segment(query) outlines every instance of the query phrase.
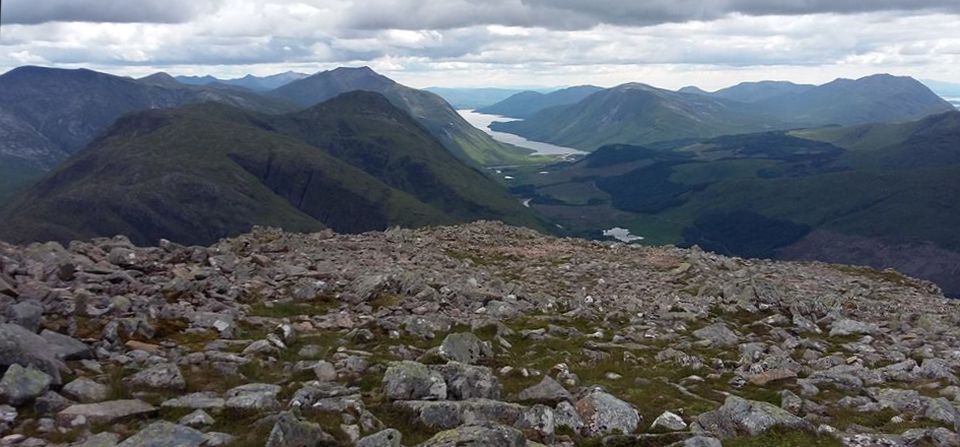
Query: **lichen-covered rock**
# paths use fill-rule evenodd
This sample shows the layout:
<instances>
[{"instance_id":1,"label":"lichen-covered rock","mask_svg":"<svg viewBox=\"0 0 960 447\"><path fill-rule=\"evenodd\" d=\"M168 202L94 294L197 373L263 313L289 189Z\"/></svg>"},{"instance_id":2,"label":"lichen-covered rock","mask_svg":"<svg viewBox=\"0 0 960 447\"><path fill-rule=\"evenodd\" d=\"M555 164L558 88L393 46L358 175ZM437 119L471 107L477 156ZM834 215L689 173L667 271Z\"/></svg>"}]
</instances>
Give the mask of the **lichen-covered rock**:
<instances>
[{"instance_id":1,"label":"lichen-covered rock","mask_svg":"<svg viewBox=\"0 0 960 447\"><path fill-rule=\"evenodd\" d=\"M539 383L523 390L518 394L517 399L522 402L539 403L554 405L560 402L573 402L574 400L570 392L568 391L554 379L545 375Z\"/></svg>"},{"instance_id":2,"label":"lichen-covered rock","mask_svg":"<svg viewBox=\"0 0 960 447\"><path fill-rule=\"evenodd\" d=\"M423 447L460 447L467 446L526 447L527 441L519 430L509 427L493 424L463 426L438 433L427 441L418 446Z\"/></svg>"},{"instance_id":3,"label":"lichen-covered rock","mask_svg":"<svg viewBox=\"0 0 960 447\"><path fill-rule=\"evenodd\" d=\"M790 429L813 430L811 423L792 414L772 404L765 402L751 401L735 396L729 396L719 409L699 415L692 428L697 431L713 434L723 439L734 437L740 435L756 436L766 432L775 427Z\"/></svg>"},{"instance_id":4,"label":"lichen-covered rock","mask_svg":"<svg viewBox=\"0 0 960 447\"><path fill-rule=\"evenodd\" d=\"M200 409L209 410L219 410L225 407L225 399L216 393L206 392L199 392L185 395L170 399L162 402L161 406L168 408Z\"/></svg>"},{"instance_id":5,"label":"lichen-covered rock","mask_svg":"<svg viewBox=\"0 0 960 447\"><path fill-rule=\"evenodd\" d=\"M278 416L268 437L265 447L321 447L325 446L336 445L336 439L331 435L325 432L320 425L314 423L301 420L289 412L284 412Z\"/></svg>"},{"instance_id":6,"label":"lichen-covered rock","mask_svg":"<svg viewBox=\"0 0 960 447\"><path fill-rule=\"evenodd\" d=\"M225 395L226 399L225 406L227 408L246 410L261 411L271 410L280 406L277 397L282 388L279 385L259 383L252 383L229 389Z\"/></svg>"},{"instance_id":7,"label":"lichen-covered rock","mask_svg":"<svg viewBox=\"0 0 960 447\"><path fill-rule=\"evenodd\" d=\"M666 411L656 418L651 425L651 430L679 431L684 429L688 426L680 416L670 411Z\"/></svg>"},{"instance_id":8,"label":"lichen-covered rock","mask_svg":"<svg viewBox=\"0 0 960 447\"><path fill-rule=\"evenodd\" d=\"M441 400L447 398L447 386L446 382L441 374L420 363L411 361L402 361L391 364L384 373L383 384L384 392L387 398L393 400Z\"/></svg>"},{"instance_id":9,"label":"lichen-covered rock","mask_svg":"<svg viewBox=\"0 0 960 447\"><path fill-rule=\"evenodd\" d=\"M65 385L61 391L65 396L81 403L93 403L102 401L107 399L109 394L109 389L104 385L84 377L80 377Z\"/></svg>"},{"instance_id":10,"label":"lichen-covered rock","mask_svg":"<svg viewBox=\"0 0 960 447\"><path fill-rule=\"evenodd\" d=\"M704 327L693 332L693 335L700 339L709 342L712 346L725 347L737 345L739 339L736 334L723 323L714 323L714 324Z\"/></svg>"},{"instance_id":11,"label":"lichen-covered rock","mask_svg":"<svg viewBox=\"0 0 960 447\"><path fill-rule=\"evenodd\" d=\"M355 447L401 447L402 435L400 431L390 428L392 429L386 429L362 438L355 443Z\"/></svg>"},{"instance_id":12,"label":"lichen-covered rock","mask_svg":"<svg viewBox=\"0 0 960 447\"><path fill-rule=\"evenodd\" d=\"M49 388L52 382L52 378L43 372L30 367L26 368L18 364L14 364L9 368L0 380L0 403L7 403L16 406L20 405L36 398L45 393Z\"/></svg>"},{"instance_id":13,"label":"lichen-covered rock","mask_svg":"<svg viewBox=\"0 0 960 447\"><path fill-rule=\"evenodd\" d=\"M147 426L134 435L126 439L117 446L120 447L198 447L205 442L206 439L203 433L194 429L180 425L164 421L158 421Z\"/></svg>"},{"instance_id":14,"label":"lichen-covered rock","mask_svg":"<svg viewBox=\"0 0 960 447\"><path fill-rule=\"evenodd\" d=\"M186 382L178 366L172 363L162 363L148 368L138 372L124 380L132 387L142 387L158 389L183 390L186 388Z\"/></svg>"},{"instance_id":15,"label":"lichen-covered rock","mask_svg":"<svg viewBox=\"0 0 960 447\"><path fill-rule=\"evenodd\" d=\"M479 398L498 400L501 394L501 385L490 368L463 364L456 362L449 362L449 364L432 367L443 376L447 389L447 399L456 400Z\"/></svg>"},{"instance_id":16,"label":"lichen-covered rock","mask_svg":"<svg viewBox=\"0 0 960 447\"><path fill-rule=\"evenodd\" d=\"M592 436L615 433L630 434L636 430L640 422L640 417L637 411L630 404L611 395L600 389L591 389L584 397L577 401L576 406L577 412L583 420L585 433Z\"/></svg>"},{"instance_id":17,"label":"lichen-covered rock","mask_svg":"<svg viewBox=\"0 0 960 447\"><path fill-rule=\"evenodd\" d=\"M834 321L831 326L830 336L845 336L859 334L875 334L878 330L878 325L871 323L866 323L847 318Z\"/></svg>"},{"instance_id":18,"label":"lichen-covered rock","mask_svg":"<svg viewBox=\"0 0 960 447\"><path fill-rule=\"evenodd\" d=\"M57 414L57 421L59 425L69 427L77 425L96 424L107 424L123 420L128 418L149 415L156 412L156 408L145 402L138 400L116 400L90 404L78 404L68 407Z\"/></svg>"},{"instance_id":19,"label":"lichen-covered rock","mask_svg":"<svg viewBox=\"0 0 960 447\"><path fill-rule=\"evenodd\" d=\"M443 358L449 361L454 361L467 364L475 364L480 361L492 357L492 351L489 345L481 340L472 333L467 332L465 333L454 333L447 335L441 344L438 350L438 354Z\"/></svg>"},{"instance_id":20,"label":"lichen-covered rock","mask_svg":"<svg viewBox=\"0 0 960 447\"><path fill-rule=\"evenodd\" d=\"M57 358L56 353L45 339L19 325L0 323L0 366L10 366L16 364L23 366L31 366L45 373L50 376L54 385L61 384L60 370L66 368L65 364Z\"/></svg>"}]
</instances>

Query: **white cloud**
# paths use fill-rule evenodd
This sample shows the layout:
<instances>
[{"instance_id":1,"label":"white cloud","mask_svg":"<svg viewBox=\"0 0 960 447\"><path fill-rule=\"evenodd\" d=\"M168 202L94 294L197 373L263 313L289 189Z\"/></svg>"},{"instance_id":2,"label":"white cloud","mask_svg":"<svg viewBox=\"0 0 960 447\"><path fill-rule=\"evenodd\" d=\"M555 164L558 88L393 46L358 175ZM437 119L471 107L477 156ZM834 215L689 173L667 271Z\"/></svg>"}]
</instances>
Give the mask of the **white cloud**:
<instances>
[{"instance_id":1,"label":"white cloud","mask_svg":"<svg viewBox=\"0 0 960 447\"><path fill-rule=\"evenodd\" d=\"M145 5L136 15L124 9L67 19L67 12L49 12L59 1L35 0L37 11L27 11L24 0L3 1L4 24L0 40L0 70L28 64L91 68L138 76L158 70L187 74L242 75L246 73L267 74L292 69L311 72L343 65L366 64L410 85L567 85L588 83L610 85L634 80L673 88L694 83L711 89L744 80L781 79L812 82L884 72L960 81L960 30L955 1L924 0L863 2L810 0L804 2L731 0L715 1L669 0L635 1L457 0L195 0L183 10L151 15L152 0L129 2ZM113 4L112 0L70 0L72 4ZM13 8L21 19L8 21L8 9ZM178 9L177 0L166 0L169 9ZM877 11L861 13L859 8Z\"/></svg>"}]
</instances>

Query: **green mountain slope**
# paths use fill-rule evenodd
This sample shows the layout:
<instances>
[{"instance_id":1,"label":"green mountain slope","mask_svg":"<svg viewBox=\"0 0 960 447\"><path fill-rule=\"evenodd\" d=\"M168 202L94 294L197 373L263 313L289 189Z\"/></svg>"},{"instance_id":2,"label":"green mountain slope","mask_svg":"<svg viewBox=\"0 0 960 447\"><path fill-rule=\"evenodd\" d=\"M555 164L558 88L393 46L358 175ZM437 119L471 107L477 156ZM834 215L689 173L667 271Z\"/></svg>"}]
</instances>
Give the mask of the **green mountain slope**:
<instances>
[{"instance_id":1,"label":"green mountain slope","mask_svg":"<svg viewBox=\"0 0 960 447\"><path fill-rule=\"evenodd\" d=\"M783 81L760 81L758 82L745 82L713 92L707 92L695 87L687 87L680 90L681 92L701 94L726 99L743 102L754 103L785 95L804 93L816 87L814 85L800 84Z\"/></svg>"},{"instance_id":2,"label":"green mountain slope","mask_svg":"<svg viewBox=\"0 0 960 447\"><path fill-rule=\"evenodd\" d=\"M496 123L490 127L494 130L518 134L530 139L591 151L601 146L611 144L645 144L659 141L689 138L699 138L762 129L766 126L761 116L750 112L740 103L705 96L680 93L656 88L642 84L626 84L593 94L576 104L545 109L523 121Z\"/></svg>"},{"instance_id":3,"label":"green mountain slope","mask_svg":"<svg viewBox=\"0 0 960 447\"><path fill-rule=\"evenodd\" d=\"M517 134L528 139L575 147L589 151L608 144L631 144L648 145L655 142L686 139L708 138L728 134L831 125L853 125L877 122L896 122L920 119L925 116L956 110L952 106L913 78L876 75L854 80L841 79L816 87L774 84L743 84L720 92L708 94L690 89L674 92L637 84L627 84L594 94L576 104L545 109L522 121L495 124L492 129Z\"/></svg>"},{"instance_id":4,"label":"green mountain slope","mask_svg":"<svg viewBox=\"0 0 960 447\"><path fill-rule=\"evenodd\" d=\"M599 238L601 230L619 226L645 238L648 243L694 245L729 255L838 262L890 268L935 281L950 294L960 296L960 235L955 231L960 219L960 112L952 112L905 123L731 135L655 149L622 145L605 146L575 163L551 166L548 173L510 173L516 177L514 191L531 199L532 207L576 234Z\"/></svg>"},{"instance_id":5,"label":"green mountain slope","mask_svg":"<svg viewBox=\"0 0 960 447\"><path fill-rule=\"evenodd\" d=\"M527 118L542 110L552 107L574 104L579 102L590 95L604 89L600 87L586 85L567 88L547 93L542 93L534 91L527 91L518 93L490 106L477 110L480 113L499 115L518 118Z\"/></svg>"},{"instance_id":6,"label":"green mountain slope","mask_svg":"<svg viewBox=\"0 0 960 447\"><path fill-rule=\"evenodd\" d=\"M271 225L302 232L327 227L346 233L385 228L392 225L415 226L492 218L539 227L537 219L494 182L452 158L433 137L385 99L373 93L359 92L345 95L309 110L284 116L262 115L215 103L141 112L121 118L105 135L20 196L3 214L2 237L12 241L61 240L125 234L138 242L154 242L161 237L184 243L205 243L247 230L253 225ZM471 196L440 171L449 171L459 182L468 182L480 192ZM428 204L416 197L435 194L436 198Z\"/></svg>"},{"instance_id":7,"label":"green mountain slope","mask_svg":"<svg viewBox=\"0 0 960 447\"><path fill-rule=\"evenodd\" d=\"M296 108L292 104L273 98L265 98L248 91L233 88L199 87L180 85L168 76L158 75L138 80L87 70L68 70L37 67L19 67L0 76L0 153L0 165L9 166L14 164L28 166L30 170L21 170L16 181L0 182L0 206L4 196L9 196L12 190L24 187L40 175L56 166L68 156L84 147L97 135L105 130L118 118L124 114L146 109L163 108L207 101L215 101L247 109L270 113L290 112Z\"/></svg>"},{"instance_id":8,"label":"green mountain slope","mask_svg":"<svg viewBox=\"0 0 960 447\"><path fill-rule=\"evenodd\" d=\"M342 93L359 90L377 92L388 98L393 104L410 114L448 149L461 160L480 165L494 165L522 163L528 161L526 157L531 151L500 143L492 139L489 135L467 123L449 104L436 94L404 86L375 72L367 67L357 68L343 68L322 72L306 78L292 82L268 93L272 96L290 101L306 107L325 101Z\"/></svg>"}]
</instances>

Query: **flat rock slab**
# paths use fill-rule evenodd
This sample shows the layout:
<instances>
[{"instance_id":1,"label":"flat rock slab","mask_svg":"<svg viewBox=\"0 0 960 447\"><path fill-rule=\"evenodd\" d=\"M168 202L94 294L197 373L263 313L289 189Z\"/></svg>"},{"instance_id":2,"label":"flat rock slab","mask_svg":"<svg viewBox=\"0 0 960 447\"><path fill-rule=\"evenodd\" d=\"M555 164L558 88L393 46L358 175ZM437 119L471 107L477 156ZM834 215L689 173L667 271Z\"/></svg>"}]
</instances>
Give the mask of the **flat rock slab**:
<instances>
[{"instance_id":1,"label":"flat rock slab","mask_svg":"<svg viewBox=\"0 0 960 447\"><path fill-rule=\"evenodd\" d=\"M58 413L57 418L58 423L63 426L68 426L79 417L84 417L87 424L108 424L132 417L151 414L157 411L155 407L145 402L138 400L117 400L91 404L79 404L70 406Z\"/></svg>"},{"instance_id":2,"label":"flat rock slab","mask_svg":"<svg viewBox=\"0 0 960 447\"><path fill-rule=\"evenodd\" d=\"M149 425L136 434L120 443L117 447L198 447L205 442L206 438L203 433L194 429L184 426L164 421L160 421Z\"/></svg>"}]
</instances>

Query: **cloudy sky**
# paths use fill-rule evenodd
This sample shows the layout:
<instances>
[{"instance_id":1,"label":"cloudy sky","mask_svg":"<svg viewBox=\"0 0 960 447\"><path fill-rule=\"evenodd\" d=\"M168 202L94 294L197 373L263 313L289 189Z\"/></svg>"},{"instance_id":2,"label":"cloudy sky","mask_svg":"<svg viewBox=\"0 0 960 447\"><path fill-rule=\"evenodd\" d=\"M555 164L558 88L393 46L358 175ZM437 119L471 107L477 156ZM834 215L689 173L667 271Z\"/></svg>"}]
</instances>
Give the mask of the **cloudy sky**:
<instances>
[{"instance_id":1,"label":"cloudy sky","mask_svg":"<svg viewBox=\"0 0 960 447\"><path fill-rule=\"evenodd\" d=\"M635 80L673 89L690 84L714 89L746 80L779 79L819 83L838 77L852 77L885 72L960 83L960 0L121 0L3 0L0 21L0 72L24 64L91 68L134 77L161 70L176 74L212 74L226 78L251 73L263 75L288 70L314 72L342 65L367 65L411 86L558 86L590 83L607 86Z\"/></svg>"}]
</instances>

